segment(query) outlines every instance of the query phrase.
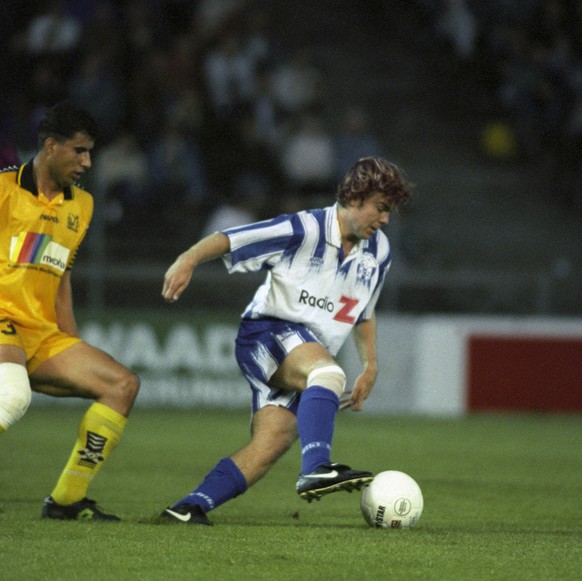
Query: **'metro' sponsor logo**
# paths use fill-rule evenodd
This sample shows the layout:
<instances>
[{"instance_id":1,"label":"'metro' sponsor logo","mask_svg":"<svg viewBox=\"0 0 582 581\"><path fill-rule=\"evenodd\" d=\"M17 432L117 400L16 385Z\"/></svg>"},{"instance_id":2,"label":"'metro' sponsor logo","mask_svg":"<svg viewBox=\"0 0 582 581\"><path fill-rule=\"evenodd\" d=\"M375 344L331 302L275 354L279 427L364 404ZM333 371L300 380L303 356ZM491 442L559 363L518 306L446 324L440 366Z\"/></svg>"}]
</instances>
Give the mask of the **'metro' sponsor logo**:
<instances>
[{"instance_id":1,"label":"'metro' sponsor logo","mask_svg":"<svg viewBox=\"0 0 582 581\"><path fill-rule=\"evenodd\" d=\"M51 234L30 232L23 231L11 238L10 247L10 261L14 264L22 264L41 265L52 268L63 273L68 263L70 252L69 248L52 240Z\"/></svg>"},{"instance_id":2,"label":"'metro' sponsor logo","mask_svg":"<svg viewBox=\"0 0 582 581\"><path fill-rule=\"evenodd\" d=\"M66 267L66 263L62 260L57 257L53 257L45 254L42 257L40 261L41 264L47 264L56 268L62 271L64 271Z\"/></svg>"},{"instance_id":3,"label":"'metro' sponsor logo","mask_svg":"<svg viewBox=\"0 0 582 581\"><path fill-rule=\"evenodd\" d=\"M307 290L301 290L299 301L300 303L304 304L321 309L330 313L334 311L335 307L334 303L326 297L320 298L310 294Z\"/></svg>"}]
</instances>

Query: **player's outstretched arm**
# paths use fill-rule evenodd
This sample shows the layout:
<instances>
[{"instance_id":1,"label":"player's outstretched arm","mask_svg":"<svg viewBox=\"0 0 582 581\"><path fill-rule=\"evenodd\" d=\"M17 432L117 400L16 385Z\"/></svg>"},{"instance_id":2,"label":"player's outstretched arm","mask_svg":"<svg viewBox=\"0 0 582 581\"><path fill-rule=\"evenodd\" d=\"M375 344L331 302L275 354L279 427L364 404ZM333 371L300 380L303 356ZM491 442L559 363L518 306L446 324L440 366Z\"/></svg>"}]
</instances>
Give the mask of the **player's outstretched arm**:
<instances>
[{"instance_id":1,"label":"player's outstretched arm","mask_svg":"<svg viewBox=\"0 0 582 581\"><path fill-rule=\"evenodd\" d=\"M218 232L205 237L179 256L166 272L162 292L162 296L166 301L171 302L178 300L189 284L194 270L198 265L222 256L230 251L230 242L228 236Z\"/></svg>"}]
</instances>

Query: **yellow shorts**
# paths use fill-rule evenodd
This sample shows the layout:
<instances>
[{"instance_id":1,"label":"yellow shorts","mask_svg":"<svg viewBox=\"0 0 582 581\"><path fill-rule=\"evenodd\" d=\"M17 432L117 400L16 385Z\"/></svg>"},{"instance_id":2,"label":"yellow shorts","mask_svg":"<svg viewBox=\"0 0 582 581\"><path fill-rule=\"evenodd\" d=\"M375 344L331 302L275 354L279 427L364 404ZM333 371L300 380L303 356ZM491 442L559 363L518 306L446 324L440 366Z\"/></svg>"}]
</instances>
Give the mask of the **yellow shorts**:
<instances>
[{"instance_id":1,"label":"yellow shorts","mask_svg":"<svg viewBox=\"0 0 582 581\"><path fill-rule=\"evenodd\" d=\"M33 373L41 363L53 357L68 348L80 342L81 338L73 337L61 331L55 326L48 326L44 328L32 329L21 326L7 318L0 318L0 345L14 345L20 347L25 353L27 364L27 369L29 373Z\"/></svg>"}]
</instances>

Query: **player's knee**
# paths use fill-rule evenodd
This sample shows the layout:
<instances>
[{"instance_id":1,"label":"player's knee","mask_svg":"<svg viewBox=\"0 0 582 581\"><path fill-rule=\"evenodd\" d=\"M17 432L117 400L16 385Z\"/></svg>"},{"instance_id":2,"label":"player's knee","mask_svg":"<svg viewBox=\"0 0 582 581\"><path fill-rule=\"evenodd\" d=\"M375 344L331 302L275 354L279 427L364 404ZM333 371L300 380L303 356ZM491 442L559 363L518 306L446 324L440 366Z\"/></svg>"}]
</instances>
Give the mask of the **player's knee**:
<instances>
[{"instance_id":1,"label":"player's knee","mask_svg":"<svg viewBox=\"0 0 582 581\"><path fill-rule=\"evenodd\" d=\"M0 424L5 430L15 423L24 415L30 404L32 395L29 378L26 368L20 364L5 362L7 363L0 363Z\"/></svg>"},{"instance_id":2,"label":"player's knee","mask_svg":"<svg viewBox=\"0 0 582 581\"><path fill-rule=\"evenodd\" d=\"M105 386L105 392L101 394L117 401L125 406L131 406L136 398L140 387L140 379L136 374L126 368L122 368L122 371L117 373L114 377L111 377Z\"/></svg>"},{"instance_id":3,"label":"player's knee","mask_svg":"<svg viewBox=\"0 0 582 581\"><path fill-rule=\"evenodd\" d=\"M337 365L329 365L327 366L317 368L310 372L307 378L307 388L315 385L329 389L341 397L345 389L346 383L346 376L342 368Z\"/></svg>"},{"instance_id":4,"label":"player's knee","mask_svg":"<svg viewBox=\"0 0 582 581\"><path fill-rule=\"evenodd\" d=\"M127 370L122 379L118 383L118 388L120 395L124 401L132 403L136 398L139 391L140 385L140 380L137 374Z\"/></svg>"}]
</instances>

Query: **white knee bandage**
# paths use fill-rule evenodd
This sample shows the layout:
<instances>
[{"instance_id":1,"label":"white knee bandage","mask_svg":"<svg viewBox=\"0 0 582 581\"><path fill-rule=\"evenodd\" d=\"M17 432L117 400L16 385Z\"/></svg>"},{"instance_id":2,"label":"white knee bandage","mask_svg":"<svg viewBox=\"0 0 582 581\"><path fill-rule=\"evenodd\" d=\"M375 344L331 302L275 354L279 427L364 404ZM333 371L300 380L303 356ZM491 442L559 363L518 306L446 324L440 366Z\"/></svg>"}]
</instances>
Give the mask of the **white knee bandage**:
<instances>
[{"instance_id":1,"label":"white knee bandage","mask_svg":"<svg viewBox=\"0 0 582 581\"><path fill-rule=\"evenodd\" d=\"M307 378L307 389L311 386L316 385L329 389L335 393L340 397L344 391L346 383L346 377L342 368L337 365L330 365L323 367L317 368L310 373Z\"/></svg>"},{"instance_id":2,"label":"white knee bandage","mask_svg":"<svg viewBox=\"0 0 582 581\"><path fill-rule=\"evenodd\" d=\"M5 430L18 421L25 413L31 401L31 392L30 383L27 371L25 367L19 364L5 362L7 363L0 363L0 424Z\"/></svg>"}]
</instances>

